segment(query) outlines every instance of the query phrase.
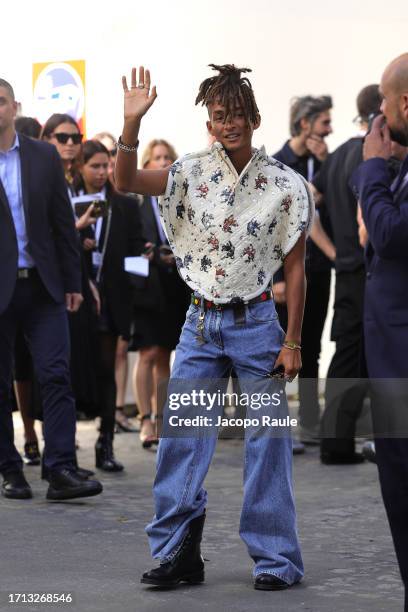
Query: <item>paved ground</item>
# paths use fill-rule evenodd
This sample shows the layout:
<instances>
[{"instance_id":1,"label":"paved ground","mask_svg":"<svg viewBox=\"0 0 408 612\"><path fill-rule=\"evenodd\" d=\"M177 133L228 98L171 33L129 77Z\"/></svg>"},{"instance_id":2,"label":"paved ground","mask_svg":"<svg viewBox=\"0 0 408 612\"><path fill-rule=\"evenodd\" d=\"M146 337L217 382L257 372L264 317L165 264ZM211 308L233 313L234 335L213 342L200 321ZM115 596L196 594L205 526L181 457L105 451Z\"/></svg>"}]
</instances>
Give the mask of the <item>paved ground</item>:
<instances>
[{"instance_id":1,"label":"paved ground","mask_svg":"<svg viewBox=\"0 0 408 612\"><path fill-rule=\"evenodd\" d=\"M309 450L306 455L295 457L295 474L300 536L307 576L302 584L281 593L253 591L251 577L251 562L237 533L241 499L241 469L242 443L235 440L220 441L207 482L210 500L202 552L209 561L206 566L206 583L201 586L159 592L138 584L141 573L152 566L143 527L151 517L152 505L150 490L154 472L155 453L141 450L136 434L122 434L116 438L117 455L127 466L124 475L102 476L105 493L89 501L52 504L45 502L46 485L40 479L39 468L26 468L35 495L34 499L22 502L0 499L0 542L2 551L0 565L0 610L40 610L65 609L77 612L156 612L176 609L180 612L272 610L276 612L292 612L302 610L310 612L396 612L402 610L402 593L391 541L379 492L375 465L369 464L347 467L326 467L319 463L316 450ZM9 605L7 593L71 592L75 602L70 605ZM93 459L91 450L95 437L94 423L79 423L80 465L92 468ZM17 441L21 443L21 431L17 430Z\"/></svg>"}]
</instances>

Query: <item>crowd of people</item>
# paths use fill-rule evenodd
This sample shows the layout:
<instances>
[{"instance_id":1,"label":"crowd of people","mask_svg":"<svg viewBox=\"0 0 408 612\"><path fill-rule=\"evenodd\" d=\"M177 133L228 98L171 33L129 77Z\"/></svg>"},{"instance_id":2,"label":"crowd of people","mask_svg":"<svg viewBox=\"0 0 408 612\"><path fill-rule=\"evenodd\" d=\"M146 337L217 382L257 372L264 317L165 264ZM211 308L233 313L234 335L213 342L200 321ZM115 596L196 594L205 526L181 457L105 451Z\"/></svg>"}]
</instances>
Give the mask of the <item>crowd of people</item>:
<instances>
[{"instance_id":1,"label":"crowd of people","mask_svg":"<svg viewBox=\"0 0 408 612\"><path fill-rule=\"evenodd\" d=\"M70 368L77 414L90 420L100 416L99 435L95 449L97 468L107 471L122 471L123 465L115 459L113 452L114 431L138 432L143 449L159 444L154 421L157 405L155 389L170 376L170 356L177 344L189 302L189 292L177 273L175 262L159 220L156 198L121 194L115 188L113 171L116 152L115 138L107 132L97 133L93 139L84 141L77 122L69 115L53 114L42 127L34 118L20 116L14 124L18 133L54 144L60 157L65 175L67 192L74 210L84 208L83 214L76 214L76 226L82 249L81 265L83 302L78 312L69 316L71 352ZM36 419L42 420L41 398L24 334L19 329L15 353L14 387L16 402L23 420L25 441L23 459L26 465L38 465L41 458L39 440L34 426ZM174 162L177 156L171 144L159 139L149 142L141 162L145 168L163 168ZM130 421L124 410L128 373L128 350L140 352L132 373L140 427ZM131 275L124 270L124 258L144 254L149 260L149 277ZM93 198L107 202L108 215L104 217L93 215L95 204L89 203ZM83 195L91 196L86 204L80 201Z\"/></svg>"},{"instance_id":2,"label":"crowd of people","mask_svg":"<svg viewBox=\"0 0 408 612\"><path fill-rule=\"evenodd\" d=\"M320 460L327 465L360 463L367 457L378 462L384 496L403 577L406 585L406 532L401 525L406 498L390 475L388 457L396 451L403 465L407 454L402 440L368 442L364 455L355 451L355 431L365 398L372 397L368 377L406 377L406 371L384 367L378 374L374 365L376 320L373 267L367 266L364 255L376 259L376 274L406 247L406 218L403 229L391 198L404 198L408 129L400 117L400 137L388 142L378 115L385 112L386 87L408 84L406 57L379 84L366 85L356 96L358 132L330 154L325 139L332 131L330 95L295 97L290 107L289 138L272 157L251 149L252 132L259 126L259 113L249 80L234 66L212 66L220 73L202 83L196 100L209 108L208 132L212 145L204 152L177 159L174 147L164 139L155 139L146 147L137 171L138 132L142 118L156 99L149 72L132 70L130 89L124 78L125 126L119 141L105 131L84 142L79 125L69 114L53 114L43 126L30 117L15 117L17 108L11 84L0 78L0 221L8 230L0 248L3 291L0 298L0 458L4 497L22 499L33 495L21 466L42 464L42 477L49 481L48 500L98 495L103 489L92 471L79 466L76 458L75 415L99 419L94 462L99 471L120 472L124 467L114 454L114 432L139 433L142 448L160 447L154 493L157 513L147 528L153 555L161 559L160 567L144 574L141 581L160 586L203 581L205 572L199 548L205 517L206 494L202 485L215 446L212 437L200 441L164 438L159 442L154 420L158 409L157 387L170 378L229 378L245 386L245 375L257 380L270 372L289 381L299 373L299 435L293 439L246 438L247 468L241 534L255 563L255 589L282 589L302 579L303 566L297 539L291 477L291 454L304 452L307 444L320 445ZM335 271L335 294L332 336L337 346L328 371L322 411L318 383L322 332L327 316L333 267ZM365 165L383 178L382 194L395 218L381 230L383 218ZM132 378L138 417L134 421L125 411L129 351L139 352ZM13 444L12 402L23 418L25 442L22 458ZM148 276L131 274L124 269L127 257L142 257L148 261ZM285 519L268 507L268 499L286 499ZM278 470L281 478L259 488L263 470ZM43 420L44 450L42 454L34 420ZM260 204L250 219L244 211L249 199ZM271 181L283 195L274 210ZM269 526L278 521L282 550ZM170 357L177 345L176 360L170 373ZM403 509L395 513L397 495ZM407 476L401 466L400 482Z\"/></svg>"}]
</instances>

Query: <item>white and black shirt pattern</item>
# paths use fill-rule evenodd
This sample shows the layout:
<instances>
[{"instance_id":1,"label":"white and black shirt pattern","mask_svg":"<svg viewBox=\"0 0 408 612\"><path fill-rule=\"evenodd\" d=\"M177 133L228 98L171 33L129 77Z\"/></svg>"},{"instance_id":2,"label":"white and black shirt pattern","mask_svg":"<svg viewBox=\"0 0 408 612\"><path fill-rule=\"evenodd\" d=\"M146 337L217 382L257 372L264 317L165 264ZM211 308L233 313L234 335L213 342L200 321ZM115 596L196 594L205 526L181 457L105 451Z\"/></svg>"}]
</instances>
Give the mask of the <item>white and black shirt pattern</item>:
<instances>
[{"instance_id":1,"label":"white and black shirt pattern","mask_svg":"<svg viewBox=\"0 0 408 612\"><path fill-rule=\"evenodd\" d=\"M171 166L166 191L159 201L159 208L164 228L175 256L179 273L190 288L215 303L248 300L257 296L268 287L275 272L303 233L309 231L314 212L314 202L306 182L299 174L275 159L266 155L264 147L253 151L253 156L239 176L220 142L215 142L211 148L182 157Z\"/></svg>"}]
</instances>

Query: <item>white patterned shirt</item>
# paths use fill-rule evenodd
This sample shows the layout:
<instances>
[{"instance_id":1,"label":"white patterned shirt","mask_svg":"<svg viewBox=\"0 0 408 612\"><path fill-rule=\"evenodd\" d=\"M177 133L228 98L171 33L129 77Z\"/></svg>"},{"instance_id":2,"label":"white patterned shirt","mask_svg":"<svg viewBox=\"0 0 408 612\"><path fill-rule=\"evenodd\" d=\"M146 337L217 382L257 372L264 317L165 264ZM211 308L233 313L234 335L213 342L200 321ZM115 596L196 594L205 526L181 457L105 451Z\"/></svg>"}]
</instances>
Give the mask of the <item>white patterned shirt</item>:
<instances>
[{"instance_id":1,"label":"white patterned shirt","mask_svg":"<svg viewBox=\"0 0 408 612\"><path fill-rule=\"evenodd\" d=\"M159 201L159 208L166 234L173 250L180 275L193 291L216 303L223 303L252 299L267 289L276 270L280 268L284 259L304 232L309 230L314 215L314 203L306 182L299 174L275 159L266 155L264 147L253 151L253 156L239 176L221 143L215 142L211 148L182 157L171 166L166 191Z\"/></svg>"}]
</instances>

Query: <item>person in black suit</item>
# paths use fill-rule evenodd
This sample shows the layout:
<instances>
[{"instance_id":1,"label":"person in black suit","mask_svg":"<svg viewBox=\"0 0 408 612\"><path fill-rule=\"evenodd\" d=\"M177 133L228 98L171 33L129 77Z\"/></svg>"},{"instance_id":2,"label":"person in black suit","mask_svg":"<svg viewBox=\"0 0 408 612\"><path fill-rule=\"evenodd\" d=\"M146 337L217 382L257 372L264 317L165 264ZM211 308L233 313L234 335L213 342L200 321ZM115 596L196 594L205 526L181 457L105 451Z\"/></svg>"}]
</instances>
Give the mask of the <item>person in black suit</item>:
<instances>
[{"instance_id":1,"label":"person in black suit","mask_svg":"<svg viewBox=\"0 0 408 612\"><path fill-rule=\"evenodd\" d=\"M74 221L59 157L54 147L17 134L14 125L17 106L13 89L7 81L0 79L0 225L2 229L2 239L0 243L0 276L3 280L0 295L0 471L3 476L2 494L6 497L24 499L32 496L32 491L23 474L21 458L15 447L11 409L11 391L14 341L17 328L21 326L27 339L41 390L44 408L44 435L45 443L44 462L49 483L46 499L66 499L96 495L103 490L98 481L85 481L78 476L75 467L75 406L70 387L67 311L77 311L82 301L80 279L78 247Z\"/></svg>"},{"instance_id":2,"label":"person in black suit","mask_svg":"<svg viewBox=\"0 0 408 612\"><path fill-rule=\"evenodd\" d=\"M94 228L89 227L81 233L83 244L87 247L85 254L88 274L98 286L101 304L101 310L98 320L98 353L96 361L98 365L99 406L101 419L100 434L96 446L96 466L107 471L121 471L124 467L113 457L113 442L116 404L115 359L118 337L128 344L130 338L132 315L132 290L128 273L124 270L125 257L138 255L143 251L145 242L142 231L139 208L135 199L116 192L108 179L109 161L109 152L103 144L95 140L88 140L83 145L79 179L75 184L77 192L81 195L94 194L95 198L100 197L108 203L107 215L97 219Z\"/></svg>"},{"instance_id":3,"label":"person in black suit","mask_svg":"<svg viewBox=\"0 0 408 612\"><path fill-rule=\"evenodd\" d=\"M371 131L366 137L363 149L363 161L352 176L351 183L359 197L364 221L370 239L365 249L367 269L365 289L364 330L367 365L373 393L372 409L376 456L384 504L387 512L405 591L405 611L408 611L408 424L407 412L408 394L407 386L408 374L408 361L405 356L408 345L408 157L406 157L396 178L391 175L388 162L392 153L392 140L403 146L408 146L408 54L404 54L392 62L386 69L381 80L380 91L383 97L381 108L382 115L374 120Z\"/></svg>"}]
</instances>

